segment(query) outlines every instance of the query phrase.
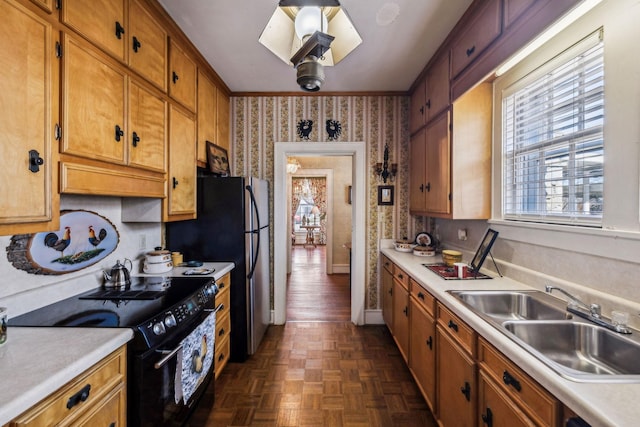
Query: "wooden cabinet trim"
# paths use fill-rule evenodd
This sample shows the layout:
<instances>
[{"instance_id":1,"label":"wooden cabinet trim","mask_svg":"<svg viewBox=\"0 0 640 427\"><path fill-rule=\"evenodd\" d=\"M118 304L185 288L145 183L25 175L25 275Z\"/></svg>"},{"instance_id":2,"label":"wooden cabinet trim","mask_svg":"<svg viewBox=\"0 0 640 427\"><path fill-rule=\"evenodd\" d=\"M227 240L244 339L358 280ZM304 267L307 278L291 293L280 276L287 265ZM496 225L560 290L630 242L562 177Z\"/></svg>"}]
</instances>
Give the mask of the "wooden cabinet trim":
<instances>
[{"instance_id":1,"label":"wooden cabinet trim","mask_svg":"<svg viewBox=\"0 0 640 427\"><path fill-rule=\"evenodd\" d=\"M476 353L476 343L477 333L458 317L438 301L437 306L437 321L440 326L469 354L475 357Z\"/></svg>"},{"instance_id":2,"label":"wooden cabinet trim","mask_svg":"<svg viewBox=\"0 0 640 427\"><path fill-rule=\"evenodd\" d=\"M421 285L412 278L410 278L410 289L411 296L419 306L423 308L430 316L435 317L435 312L436 300L434 296L423 288Z\"/></svg>"}]
</instances>

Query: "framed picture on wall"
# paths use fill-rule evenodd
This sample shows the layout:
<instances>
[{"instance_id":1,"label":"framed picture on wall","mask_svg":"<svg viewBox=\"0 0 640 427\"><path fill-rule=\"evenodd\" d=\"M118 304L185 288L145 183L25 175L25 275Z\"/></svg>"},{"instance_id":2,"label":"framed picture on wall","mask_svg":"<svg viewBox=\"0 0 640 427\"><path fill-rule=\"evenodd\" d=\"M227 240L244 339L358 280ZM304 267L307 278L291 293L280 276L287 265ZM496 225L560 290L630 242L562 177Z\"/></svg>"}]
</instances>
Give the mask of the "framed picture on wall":
<instances>
[{"instance_id":1,"label":"framed picture on wall","mask_svg":"<svg viewBox=\"0 0 640 427\"><path fill-rule=\"evenodd\" d=\"M386 186L378 186L378 205L394 205L394 186Z\"/></svg>"},{"instance_id":2,"label":"framed picture on wall","mask_svg":"<svg viewBox=\"0 0 640 427\"><path fill-rule=\"evenodd\" d=\"M207 140L207 156L209 168L210 172L222 176L230 176L228 153L227 155L227 150L222 147L218 146L211 142Z\"/></svg>"}]
</instances>

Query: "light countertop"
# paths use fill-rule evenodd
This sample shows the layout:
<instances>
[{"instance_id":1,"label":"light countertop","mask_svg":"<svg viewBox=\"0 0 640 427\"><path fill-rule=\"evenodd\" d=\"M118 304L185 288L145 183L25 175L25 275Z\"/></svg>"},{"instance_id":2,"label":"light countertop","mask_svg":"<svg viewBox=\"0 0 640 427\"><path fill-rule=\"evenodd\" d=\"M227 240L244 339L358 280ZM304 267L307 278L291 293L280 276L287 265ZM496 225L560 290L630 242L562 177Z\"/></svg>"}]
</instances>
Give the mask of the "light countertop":
<instances>
[{"instance_id":1,"label":"light countertop","mask_svg":"<svg viewBox=\"0 0 640 427\"><path fill-rule=\"evenodd\" d=\"M421 257L408 253L399 252L392 248L384 248L380 251L402 269L438 300L446 306L488 341L555 396L593 426L628 426L637 425L640 418L640 407L637 402L640 397L640 384L609 383L605 382L590 383L573 381L565 379L466 307L454 296L445 292L449 290L533 289L528 286L506 277L498 277L495 273L489 274L494 279L488 280L445 280L422 265L441 261L440 256L432 257Z\"/></svg>"},{"instance_id":2,"label":"light countertop","mask_svg":"<svg viewBox=\"0 0 640 427\"><path fill-rule=\"evenodd\" d=\"M133 338L133 331L128 328L66 328L44 327L26 327L8 326L8 341L0 349L0 384L2 384L0 395L0 426L7 423L94 365ZM207 262L201 268L213 268L214 272L209 275L217 280L234 268L234 264L230 262ZM176 267L171 272L165 273L161 276L180 276L190 267ZM152 276L145 273L138 276Z\"/></svg>"},{"instance_id":3,"label":"light countertop","mask_svg":"<svg viewBox=\"0 0 640 427\"><path fill-rule=\"evenodd\" d=\"M0 425L4 425L94 365L130 340L133 336L132 330L127 328L59 328L17 327L9 326L8 331L8 340L0 349L0 382L2 386L0 394Z\"/></svg>"}]
</instances>

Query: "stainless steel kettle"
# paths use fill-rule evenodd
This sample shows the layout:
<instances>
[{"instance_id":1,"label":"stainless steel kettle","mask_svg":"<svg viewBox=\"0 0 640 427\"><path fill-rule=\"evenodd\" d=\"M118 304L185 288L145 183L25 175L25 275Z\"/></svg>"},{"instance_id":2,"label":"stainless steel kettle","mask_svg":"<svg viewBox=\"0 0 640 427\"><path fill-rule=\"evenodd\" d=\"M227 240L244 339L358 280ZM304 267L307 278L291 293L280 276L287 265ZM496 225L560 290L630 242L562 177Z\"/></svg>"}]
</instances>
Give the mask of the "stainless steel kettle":
<instances>
[{"instance_id":1,"label":"stainless steel kettle","mask_svg":"<svg viewBox=\"0 0 640 427\"><path fill-rule=\"evenodd\" d=\"M116 263L112 268L110 274L103 270L103 274L106 280L104 286L106 288L127 289L131 284L130 276L130 272L125 265L128 261L130 268L132 268L132 264L131 260L125 258L124 261L125 264L121 264L118 259Z\"/></svg>"}]
</instances>

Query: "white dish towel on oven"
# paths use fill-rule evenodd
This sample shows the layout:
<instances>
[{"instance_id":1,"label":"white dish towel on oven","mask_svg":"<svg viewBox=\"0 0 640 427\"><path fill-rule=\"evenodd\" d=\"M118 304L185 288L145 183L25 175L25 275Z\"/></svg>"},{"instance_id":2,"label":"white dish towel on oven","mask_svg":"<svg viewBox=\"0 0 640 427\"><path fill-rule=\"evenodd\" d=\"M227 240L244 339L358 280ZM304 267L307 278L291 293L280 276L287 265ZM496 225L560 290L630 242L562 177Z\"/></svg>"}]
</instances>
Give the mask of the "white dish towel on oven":
<instances>
[{"instance_id":1,"label":"white dish towel on oven","mask_svg":"<svg viewBox=\"0 0 640 427\"><path fill-rule=\"evenodd\" d=\"M185 338L181 342L182 350L177 353L177 364L174 382L175 386L174 394L176 405L183 399L185 403L188 402L194 392L210 370L213 364L216 314L214 311Z\"/></svg>"}]
</instances>

